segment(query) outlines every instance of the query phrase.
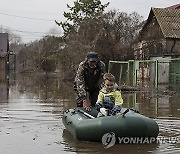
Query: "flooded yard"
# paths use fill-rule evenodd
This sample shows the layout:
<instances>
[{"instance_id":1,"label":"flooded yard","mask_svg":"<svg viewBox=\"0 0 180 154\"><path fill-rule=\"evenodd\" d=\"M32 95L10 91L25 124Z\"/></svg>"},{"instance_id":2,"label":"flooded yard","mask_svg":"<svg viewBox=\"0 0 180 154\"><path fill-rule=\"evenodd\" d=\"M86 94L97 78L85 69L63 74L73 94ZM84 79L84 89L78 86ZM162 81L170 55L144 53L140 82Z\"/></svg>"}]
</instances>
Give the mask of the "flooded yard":
<instances>
[{"instance_id":1,"label":"flooded yard","mask_svg":"<svg viewBox=\"0 0 180 154\"><path fill-rule=\"evenodd\" d=\"M134 108L140 111L141 114L153 118L158 123L160 130L157 142L150 144L117 144L107 150L103 147L102 143L98 143L79 141L75 139L66 131L61 119L64 111L69 108L75 108L75 95L71 84L62 81L61 79L53 77L41 77L33 75L23 75L18 75L14 76L7 81L1 81L0 86L0 153L7 154L18 154L22 153L31 154L46 154L53 153L51 154L70 153L127 153L125 154L136 153L140 154L151 153L155 154L158 153L167 153L180 154L180 96L179 92L173 92L170 94L166 92L160 92L162 93L141 91L141 92L122 93L124 100L123 107Z\"/></svg>"}]
</instances>

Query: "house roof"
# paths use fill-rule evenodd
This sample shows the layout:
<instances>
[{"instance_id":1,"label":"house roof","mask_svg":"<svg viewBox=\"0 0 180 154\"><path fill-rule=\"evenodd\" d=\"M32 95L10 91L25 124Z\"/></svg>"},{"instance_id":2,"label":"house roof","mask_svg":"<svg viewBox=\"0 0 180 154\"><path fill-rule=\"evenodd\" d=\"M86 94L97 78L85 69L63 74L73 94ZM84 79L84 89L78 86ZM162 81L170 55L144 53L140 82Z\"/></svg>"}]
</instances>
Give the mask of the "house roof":
<instances>
[{"instance_id":1,"label":"house roof","mask_svg":"<svg viewBox=\"0 0 180 154\"><path fill-rule=\"evenodd\" d=\"M153 18L151 17L155 16L160 27L165 38L180 38L180 9L164 8L151 8L151 10L148 18Z\"/></svg>"},{"instance_id":2,"label":"house roof","mask_svg":"<svg viewBox=\"0 0 180 154\"><path fill-rule=\"evenodd\" d=\"M167 8L176 9L180 9L180 3L172 6L167 7Z\"/></svg>"}]
</instances>

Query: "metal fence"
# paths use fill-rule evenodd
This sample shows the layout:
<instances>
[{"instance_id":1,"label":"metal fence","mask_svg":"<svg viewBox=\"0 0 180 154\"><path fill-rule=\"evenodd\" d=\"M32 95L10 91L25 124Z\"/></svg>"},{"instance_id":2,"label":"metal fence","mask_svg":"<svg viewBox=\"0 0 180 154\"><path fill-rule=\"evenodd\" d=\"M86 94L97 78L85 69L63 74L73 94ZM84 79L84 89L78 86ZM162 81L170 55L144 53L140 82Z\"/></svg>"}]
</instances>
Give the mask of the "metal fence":
<instances>
[{"instance_id":1,"label":"metal fence","mask_svg":"<svg viewBox=\"0 0 180 154\"><path fill-rule=\"evenodd\" d=\"M158 88L158 86L163 84L174 85L180 85L180 58L172 59L168 58L164 58L160 57L162 58L156 58L149 60L139 60L119 61L109 61L108 73L109 72L110 72L115 75L117 82L121 85L127 85L133 87L142 87L140 86L147 87L153 87Z\"/></svg>"}]
</instances>

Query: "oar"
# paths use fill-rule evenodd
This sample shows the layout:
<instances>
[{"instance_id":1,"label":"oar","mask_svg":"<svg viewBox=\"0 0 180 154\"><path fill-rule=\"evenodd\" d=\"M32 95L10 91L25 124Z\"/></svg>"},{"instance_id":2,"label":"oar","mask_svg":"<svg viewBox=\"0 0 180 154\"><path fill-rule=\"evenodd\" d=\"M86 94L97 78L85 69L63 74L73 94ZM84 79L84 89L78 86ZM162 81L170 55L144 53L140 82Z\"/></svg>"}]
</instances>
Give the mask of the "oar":
<instances>
[{"instance_id":1,"label":"oar","mask_svg":"<svg viewBox=\"0 0 180 154\"><path fill-rule=\"evenodd\" d=\"M77 107L77 111L92 119L96 118L95 117L82 110L78 108Z\"/></svg>"}]
</instances>

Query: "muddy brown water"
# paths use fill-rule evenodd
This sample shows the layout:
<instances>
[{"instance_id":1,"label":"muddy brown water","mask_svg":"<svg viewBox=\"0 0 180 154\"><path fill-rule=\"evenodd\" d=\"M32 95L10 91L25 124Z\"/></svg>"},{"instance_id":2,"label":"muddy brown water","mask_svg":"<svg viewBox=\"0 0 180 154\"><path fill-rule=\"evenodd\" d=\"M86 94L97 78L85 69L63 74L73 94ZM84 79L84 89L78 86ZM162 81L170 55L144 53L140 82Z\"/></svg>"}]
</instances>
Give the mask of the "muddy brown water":
<instances>
[{"instance_id":1,"label":"muddy brown water","mask_svg":"<svg viewBox=\"0 0 180 154\"><path fill-rule=\"evenodd\" d=\"M109 148L104 148L102 143L79 141L75 139L66 131L61 119L64 111L69 108L75 107L75 95L71 84L64 82L57 78L49 77L39 77L32 75L25 75L17 76L12 78L8 81L1 81L0 84L0 153L5 154L48 154L77 153L120 153L125 154L132 153L136 154L154 153L152 154L161 153L168 153L180 154L180 97L179 92L170 95L165 92L160 94L160 95L154 92L146 92L122 93L124 101L123 107L135 108L140 111L141 114L152 118L159 124L160 131L157 142L149 144L117 144Z\"/></svg>"}]
</instances>

